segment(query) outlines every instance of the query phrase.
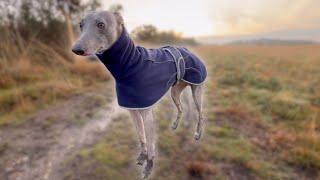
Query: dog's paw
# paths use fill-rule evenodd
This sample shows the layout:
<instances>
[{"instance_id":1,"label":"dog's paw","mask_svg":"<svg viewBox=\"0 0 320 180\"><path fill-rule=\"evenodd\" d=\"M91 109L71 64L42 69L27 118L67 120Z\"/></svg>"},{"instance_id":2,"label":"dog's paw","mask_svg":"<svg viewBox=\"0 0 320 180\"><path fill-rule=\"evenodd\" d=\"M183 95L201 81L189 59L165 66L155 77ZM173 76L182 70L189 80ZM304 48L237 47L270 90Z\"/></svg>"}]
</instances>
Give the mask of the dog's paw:
<instances>
[{"instance_id":1,"label":"dog's paw","mask_svg":"<svg viewBox=\"0 0 320 180\"><path fill-rule=\"evenodd\" d=\"M139 156L136 161L136 164L139 165L143 165L144 161L146 161L148 159L148 155L142 152L141 152Z\"/></svg>"},{"instance_id":2,"label":"dog's paw","mask_svg":"<svg viewBox=\"0 0 320 180\"><path fill-rule=\"evenodd\" d=\"M147 165L146 165L144 170L143 173L142 178L146 178L151 174L153 167L153 160L147 160Z\"/></svg>"},{"instance_id":3,"label":"dog's paw","mask_svg":"<svg viewBox=\"0 0 320 180\"><path fill-rule=\"evenodd\" d=\"M197 131L194 136L195 141L196 140L199 140L201 137L201 133L197 133Z\"/></svg>"},{"instance_id":4,"label":"dog's paw","mask_svg":"<svg viewBox=\"0 0 320 180\"><path fill-rule=\"evenodd\" d=\"M178 126L178 124L179 123L175 122L171 125L171 129L174 130L176 130Z\"/></svg>"}]
</instances>

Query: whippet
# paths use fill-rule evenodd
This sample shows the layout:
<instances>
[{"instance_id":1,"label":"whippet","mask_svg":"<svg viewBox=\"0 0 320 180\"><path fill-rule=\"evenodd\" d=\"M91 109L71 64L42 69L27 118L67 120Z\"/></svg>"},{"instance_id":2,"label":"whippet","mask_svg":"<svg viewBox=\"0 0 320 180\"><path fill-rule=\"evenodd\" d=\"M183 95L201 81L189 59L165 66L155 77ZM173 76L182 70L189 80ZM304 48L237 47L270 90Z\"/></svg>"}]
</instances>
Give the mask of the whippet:
<instances>
[{"instance_id":1,"label":"whippet","mask_svg":"<svg viewBox=\"0 0 320 180\"><path fill-rule=\"evenodd\" d=\"M202 111L202 103L203 83L207 75L206 69L201 60L185 48L168 46L157 49L147 49L139 46L135 46L124 26L124 22L122 16L118 13L106 11L100 11L90 13L83 18L79 24L81 31L79 39L74 46L72 50L75 54L85 56L96 54L101 61L111 73L116 81L116 90L119 105L129 110L131 116L135 125L141 145L141 152L137 160L137 164L142 165L146 161L147 163L143 172L143 178L148 177L152 171L155 154L153 105L171 88L171 94L173 101L177 108L178 113L177 117L171 127L174 131L177 128L182 115L183 109L180 99L181 92L188 86L191 86L194 101L199 115L197 126L194 137L195 140L199 140L201 136L204 119Z\"/></svg>"}]
</instances>

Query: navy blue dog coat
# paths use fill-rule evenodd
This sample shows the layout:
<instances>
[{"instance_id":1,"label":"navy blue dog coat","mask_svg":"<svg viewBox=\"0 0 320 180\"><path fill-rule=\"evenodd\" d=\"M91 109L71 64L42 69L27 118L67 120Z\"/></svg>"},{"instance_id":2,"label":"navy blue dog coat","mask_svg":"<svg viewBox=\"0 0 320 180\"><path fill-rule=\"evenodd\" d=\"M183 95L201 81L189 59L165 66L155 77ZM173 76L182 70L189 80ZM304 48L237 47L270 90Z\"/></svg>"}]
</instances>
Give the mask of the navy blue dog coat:
<instances>
[{"instance_id":1,"label":"navy blue dog coat","mask_svg":"<svg viewBox=\"0 0 320 180\"><path fill-rule=\"evenodd\" d=\"M116 82L116 90L119 106L129 109L141 109L150 107L153 105L164 96L171 86L181 80L196 85L201 84L205 79L207 75L206 68L201 60L185 48L180 48L169 46L163 47L156 49L147 49L139 46L135 46L124 27L123 31L119 38L112 47L102 53L97 54L98 57L114 77Z\"/></svg>"}]
</instances>

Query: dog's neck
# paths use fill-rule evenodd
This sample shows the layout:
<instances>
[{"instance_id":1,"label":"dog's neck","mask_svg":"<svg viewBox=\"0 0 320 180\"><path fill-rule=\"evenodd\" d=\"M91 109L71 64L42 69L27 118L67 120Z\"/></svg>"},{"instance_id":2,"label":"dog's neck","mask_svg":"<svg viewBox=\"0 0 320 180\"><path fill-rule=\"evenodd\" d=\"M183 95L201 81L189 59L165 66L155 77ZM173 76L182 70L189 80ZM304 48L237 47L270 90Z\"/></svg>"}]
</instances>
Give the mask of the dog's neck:
<instances>
[{"instance_id":1,"label":"dog's neck","mask_svg":"<svg viewBox=\"0 0 320 180\"><path fill-rule=\"evenodd\" d=\"M98 57L101 61L108 69L117 81L118 80L125 78L126 73L132 65L134 65L139 58L140 57L140 53L139 51L130 37L125 27L123 25L122 27L122 31L117 41L107 50L102 53L96 55L98 56Z\"/></svg>"}]
</instances>

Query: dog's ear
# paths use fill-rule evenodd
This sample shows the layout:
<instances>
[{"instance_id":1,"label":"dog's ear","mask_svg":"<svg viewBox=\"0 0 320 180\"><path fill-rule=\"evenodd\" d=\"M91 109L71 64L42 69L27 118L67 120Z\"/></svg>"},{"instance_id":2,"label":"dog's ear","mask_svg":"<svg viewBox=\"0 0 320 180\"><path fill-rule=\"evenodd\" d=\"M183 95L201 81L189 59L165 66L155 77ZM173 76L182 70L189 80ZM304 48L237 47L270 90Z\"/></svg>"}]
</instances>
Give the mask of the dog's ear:
<instances>
[{"instance_id":1,"label":"dog's ear","mask_svg":"<svg viewBox=\"0 0 320 180\"><path fill-rule=\"evenodd\" d=\"M119 25L123 25L124 23L124 22L123 18L119 12L113 12L114 16L115 16L117 21Z\"/></svg>"}]
</instances>

